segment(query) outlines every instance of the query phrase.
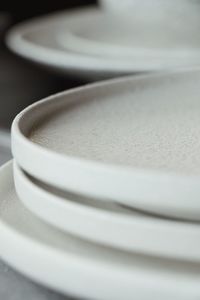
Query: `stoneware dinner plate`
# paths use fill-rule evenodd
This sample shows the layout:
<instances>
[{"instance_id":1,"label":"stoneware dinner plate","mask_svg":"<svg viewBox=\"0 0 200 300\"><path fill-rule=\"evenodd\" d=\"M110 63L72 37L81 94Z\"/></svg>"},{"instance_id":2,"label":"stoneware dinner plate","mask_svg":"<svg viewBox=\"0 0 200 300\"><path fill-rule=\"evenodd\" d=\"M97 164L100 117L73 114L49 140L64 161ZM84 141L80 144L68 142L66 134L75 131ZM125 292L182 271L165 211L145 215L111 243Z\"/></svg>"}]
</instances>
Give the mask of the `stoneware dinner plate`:
<instances>
[{"instance_id":1,"label":"stoneware dinner plate","mask_svg":"<svg viewBox=\"0 0 200 300\"><path fill-rule=\"evenodd\" d=\"M64 231L99 244L110 246L117 249L125 250L130 252L141 253L155 256L168 257L179 260L200 261L199 244L200 246L200 225L169 220L143 214L137 211L131 211L111 202L100 202L57 190L38 181L25 174L15 162L14 169L14 178L16 191L20 199L30 211L46 222Z\"/></svg>"},{"instance_id":2,"label":"stoneware dinner plate","mask_svg":"<svg viewBox=\"0 0 200 300\"><path fill-rule=\"evenodd\" d=\"M158 298L161 299L198 299L200 295L199 280L199 264L165 260L158 258L146 257L135 253L135 255L110 249L92 244L56 230L52 227L47 225L34 216L26 209L18 198L15 191L12 173L12 162L2 168L0 172L0 230L1 234L0 255L4 260L20 272L38 282L67 294L86 299L108 300L121 299L126 295L126 299L132 299L136 294L139 299L146 300Z\"/></svg>"},{"instance_id":3,"label":"stoneware dinner plate","mask_svg":"<svg viewBox=\"0 0 200 300\"><path fill-rule=\"evenodd\" d=\"M188 18L184 18L183 26L178 26L181 32L177 38L177 34L173 34L173 41L169 41L163 40L162 45L158 43L154 46L155 39L158 33L154 34L153 28L158 30L162 26L146 26L143 31L138 26L144 23L142 20L137 20L137 13L134 13L135 18L131 18L131 22L126 25L126 29L118 25L122 22L104 13L100 9L94 8L88 8L67 12L62 12L43 17L18 25L9 32L7 39L7 43L10 49L25 58L61 73L72 73L76 75L89 77L93 80L97 78L116 76L123 74L130 74L138 72L155 71L170 69L175 67L196 66L200 60L198 39L199 19L194 15L186 22ZM165 47L168 43L171 48L173 43L180 48L180 45L193 54L185 57L184 53L174 57L167 58L165 54L164 59L156 56L157 54L151 57L147 52L156 47L160 48ZM132 39L131 43L136 49L136 55L130 59L130 57L126 58L116 59L115 51L112 51L113 47L119 54L118 46L125 42L129 44ZM132 30L126 31L127 27L135 28L135 32L131 33L131 38L124 32L132 32ZM79 35L82 41L81 46L77 45L77 39ZM64 44L59 42L59 35L62 38L64 34ZM151 38L147 41L148 30L151 31ZM96 49L96 43L98 48L93 55L89 52ZM172 32L169 30L163 25L164 32ZM110 55L104 55L108 47ZM107 43L111 38L111 45L107 47ZM140 53L141 47L144 51L143 54ZM134 25L135 21L137 23L137 30ZM173 25L174 33L177 26ZM83 27L85 32L79 32ZM158 36L163 36L162 31ZM83 46L88 42L88 47ZM86 33L86 40L83 38ZM124 41L120 41L121 37ZM94 46L90 45L94 42ZM99 55L95 55L97 51ZM69 40L66 39L69 35Z\"/></svg>"},{"instance_id":4,"label":"stoneware dinner plate","mask_svg":"<svg viewBox=\"0 0 200 300\"><path fill-rule=\"evenodd\" d=\"M115 201L139 209L167 216L193 220L200 220L200 161L199 150L200 110L199 93L200 75L199 71L188 72L184 73L173 73L154 76L132 77L104 82L75 89L55 95L29 106L15 118L12 128L12 150L17 163L26 171L37 179L64 190L105 201Z\"/></svg>"}]
</instances>

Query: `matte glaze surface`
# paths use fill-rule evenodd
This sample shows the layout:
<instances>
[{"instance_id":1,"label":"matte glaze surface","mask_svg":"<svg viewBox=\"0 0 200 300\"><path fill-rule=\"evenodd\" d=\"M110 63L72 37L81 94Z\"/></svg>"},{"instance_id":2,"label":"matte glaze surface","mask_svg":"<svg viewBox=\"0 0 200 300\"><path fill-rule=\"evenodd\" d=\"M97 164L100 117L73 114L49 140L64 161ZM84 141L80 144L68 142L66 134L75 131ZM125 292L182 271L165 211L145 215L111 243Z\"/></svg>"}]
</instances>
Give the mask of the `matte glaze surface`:
<instances>
[{"instance_id":1,"label":"matte glaze surface","mask_svg":"<svg viewBox=\"0 0 200 300\"><path fill-rule=\"evenodd\" d=\"M200 128L199 115L200 108L198 96L200 77L199 71L165 74L154 76L132 77L104 82L68 91L48 98L29 107L17 116L12 126L12 138L13 152L17 162L26 171L31 175L49 184L62 189L101 200L114 201L147 211L163 215L193 220L199 220L200 212L199 198L200 192L200 185L199 132Z\"/></svg>"},{"instance_id":2,"label":"matte glaze surface","mask_svg":"<svg viewBox=\"0 0 200 300\"><path fill-rule=\"evenodd\" d=\"M43 220L57 228L96 243L109 246L127 251L161 256L175 258L179 260L184 259L190 261L195 261L200 262L200 257L199 250L200 242L199 224L177 221L169 219L163 219L137 211L128 209L112 202L97 201L96 199L90 199L58 190L46 185L31 177L26 174L14 163L14 178L16 191L20 199L30 211Z\"/></svg>"},{"instance_id":3,"label":"matte glaze surface","mask_svg":"<svg viewBox=\"0 0 200 300\"><path fill-rule=\"evenodd\" d=\"M199 265L153 258L116 251L85 242L74 237L56 230L40 221L29 212L21 203L16 195L13 183L12 172L12 164L10 163L2 168L0 174L0 228L1 234L0 255L13 266L20 271L35 280L60 291L84 298L103 300L104 299L117 299L121 300L124 294L126 294L126 299L132 299L135 294L142 300L159 298L166 299L196 299L200 296L199 279Z\"/></svg>"},{"instance_id":4,"label":"matte glaze surface","mask_svg":"<svg viewBox=\"0 0 200 300\"><path fill-rule=\"evenodd\" d=\"M150 169L187 174L200 174L200 140L199 136L200 128L200 109L199 94L200 72L199 76L181 75L180 78L173 75L155 79L155 83L152 79L132 82L126 85L113 86L112 93L105 85L105 92L100 91L89 96L77 94L77 99L72 105L66 96L66 104L58 111L47 117L43 116L39 121L39 126L35 125L31 130L28 137L31 141L55 152L67 155L110 164L119 164L137 168Z\"/></svg>"},{"instance_id":5,"label":"matte glaze surface","mask_svg":"<svg viewBox=\"0 0 200 300\"><path fill-rule=\"evenodd\" d=\"M96 55L119 59L128 60L129 62L137 60L144 63L148 66L150 60L155 62L159 61L166 65L173 61L174 65L178 62L184 65L195 57L199 57L199 51L200 41L198 35L199 26L200 24L198 11L200 7L198 1L179 0L175 2L165 1L151 1L143 2L134 0L131 9L124 13L122 8L119 14L103 13L99 13L91 14L90 19L86 14L77 19L68 31L65 30L58 32L58 42L67 50L71 49L73 52L84 53L91 56ZM126 1L114 1L113 6L119 7L126 6Z\"/></svg>"},{"instance_id":6,"label":"matte glaze surface","mask_svg":"<svg viewBox=\"0 0 200 300\"><path fill-rule=\"evenodd\" d=\"M103 20L99 23L108 22L111 29L112 21L100 9L90 8L91 9L78 10L71 12L67 12L55 13L49 16L43 17L18 25L9 32L7 39L7 44L13 51L27 59L50 68L59 73L72 73L75 75L90 77L90 79L99 78L104 78L140 72L168 70L178 67L195 67L200 61L199 51L194 50L198 42L199 36L194 33L199 27L195 20L198 19L194 15L184 18L183 26L185 28L182 32L182 26L180 26L182 34L188 36L190 43L192 39L193 49L196 53L189 57L180 55L173 57L165 58L158 58L157 54L153 56L149 56L148 49L141 56L140 51L131 59L120 59L112 56L98 55L86 53L88 51L82 51L80 47L72 50L71 46L72 42L70 38L63 48L58 40L59 35L65 33L71 34L82 27L87 26L89 20L94 23L97 20ZM153 44L150 40L148 44ZM133 26L131 23L127 26ZM141 44L136 47L142 47ZM184 21L188 18L188 22ZM161 27L160 22L158 27ZM102 50L102 45L99 46ZM140 20L139 24L142 25ZM134 15L137 17L137 13ZM192 36L190 33L192 30ZM193 36L197 37L193 39ZM191 28L189 29L189 24Z\"/></svg>"}]
</instances>

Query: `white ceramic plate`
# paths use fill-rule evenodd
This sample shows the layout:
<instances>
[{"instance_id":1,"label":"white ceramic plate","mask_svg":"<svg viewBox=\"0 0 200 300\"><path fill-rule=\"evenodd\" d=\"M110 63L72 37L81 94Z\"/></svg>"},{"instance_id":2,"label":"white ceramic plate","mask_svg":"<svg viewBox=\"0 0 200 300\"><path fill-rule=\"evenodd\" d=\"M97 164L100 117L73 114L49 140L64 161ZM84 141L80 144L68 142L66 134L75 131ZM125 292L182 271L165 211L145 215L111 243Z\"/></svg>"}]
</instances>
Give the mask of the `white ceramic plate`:
<instances>
[{"instance_id":1,"label":"white ceramic plate","mask_svg":"<svg viewBox=\"0 0 200 300\"><path fill-rule=\"evenodd\" d=\"M196 72L177 73L154 76L124 78L83 87L52 96L28 107L15 118L12 128L12 150L17 163L27 172L42 181L59 188L79 194L99 199L116 201L140 209L164 215L195 220L200 220L200 206L199 202L200 188L200 165L199 154L200 108L199 95L200 71Z\"/></svg>"},{"instance_id":2,"label":"white ceramic plate","mask_svg":"<svg viewBox=\"0 0 200 300\"><path fill-rule=\"evenodd\" d=\"M22 24L17 26L11 30L7 38L7 45L16 53L32 61L53 69L58 72L67 73L71 72L75 75L91 77L93 81L95 77L107 77L116 76L122 74L128 74L137 72L156 71L164 70L178 67L182 67L190 65L196 66L200 60L200 56L198 55L190 58L190 60L186 59L164 59L160 60L155 57L151 59L147 56L143 56L139 58L136 55L135 59L116 59L109 56L99 55L97 56L87 55L80 49L76 51L71 51L71 46L67 50L67 46L63 48L58 41L58 34L74 32L78 26L79 30L89 19L94 25L95 20L103 18L103 14L100 10L92 8L94 9L83 9L72 12L66 12L58 13ZM71 40L69 39L68 46Z\"/></svg>"},{"instance_id":3,"label":"white ceramic plate","mask_svg":"<svg viewBox=\"0 0 200 300\"><path fill-rule=\"evenodd\" d=\"M82 53L93 56L95 55L119 59L128 60L129 64L136 61L148 68L148 65L153 63L157 66L158 62L164 66L183 65L189 64L200 57L199 53L200 45L199 32L200 22L198 12L200 5L189 4L187 0L186 3L182 0L181 1L185 10L180 5L169 4L167 1L166 9L164 14L160 15L162 11L157 1L153 0L156 3L143 2L135 3L135 8L130 11L130 15L126 15L126 19L122 21L120 17L113 16L109 14L103 13L97 11L93 14L83 14L74 19L69 28L63 24L63 29L58 30L58 40L63 47L73 52ZM150 13L152 7L153 14Z\"/></svg>"},{"instance_id":4,"label":"white ceramic plate","mask_svg":"<svg viewBox=\"0 0 200 300\"><path fill-rule=\"evenodd\" d=\"M175 258L180 260L183 259L190 261L200 261L200 255L199 250L200 242L200 225L181 222L158 218L123 208L116 204L107 202L101 202L68 193L64 193L59 190L56 190L34 179L29 177L15 164L14 167L14 178L16 191L21 201L35 214L43 220L52 225L66 232L72 233L85 239L105 245L132 252Z\"/></svg>"},{"instance_id":5,"label":"white ceramic plate","mask_svg":"<svg viewBox=\"0 0 200 300\"><path fill-rule=\"evenodd\" d=\"M126 12L133 8L137 2L136 0L123 0L125 1L117 0L99 0L100 3L102 7L110 12L117 12L122 13L120 12L126 11Z\"/></svg>"},{"instance_id":6,"label":"white ceramic plate","mask_svg":"<svg viewBox=\"0 0 200 300\"><path fill-rule=\"evenodd\" d=\"M135 295L141 300L158 299L168 300L169 299L194 300L200 298L199 275L200 264L173 261L130 254L98 246L86 242L69 235L56 230L42 222L29 212L21 203L17 197L14 186L12 172L12 164L10 163L1 169L0 176L0 229L1 235L0 254L3 259L19 271L36 281L68 294L82 298L102 300L121 300L126 294L126 299L132 300Z\"/></svg>"},{"instance_id":7,"label":"white ceramic plate","mask_svg":"<svg viewBox=\"0 0 200 300\"><path fill-rule=\"evenodd\" d=\"M194 5L195 4L199 4L197 0L189 1L191 0L167 0L169 1L163 0L150 0L146 1L136 0L99 0L99 1L103 8L104 8L110 12L108 13L113 13L111 12L117 13L122 17L123 13L126 13L125 14L134 12L135 9L141 13L142 13L148 17L152 15L153 14L158 14L162 16L164 15L162 14L172 14L175 12L179 13L179 15L185 12L187 13Z\"/></svg>"},{"instance_id":8,"label":"white ceramic plate","mask_svg":"<svg viewBox=\"0 0 200 300\"><path fill-rule=\"evenodd\" d=\"M3 130L0 130L0 165L4 164L6 162L11 159L11 150L10 139L10 135L7 131Z\"/></svg>"}]
</instances>

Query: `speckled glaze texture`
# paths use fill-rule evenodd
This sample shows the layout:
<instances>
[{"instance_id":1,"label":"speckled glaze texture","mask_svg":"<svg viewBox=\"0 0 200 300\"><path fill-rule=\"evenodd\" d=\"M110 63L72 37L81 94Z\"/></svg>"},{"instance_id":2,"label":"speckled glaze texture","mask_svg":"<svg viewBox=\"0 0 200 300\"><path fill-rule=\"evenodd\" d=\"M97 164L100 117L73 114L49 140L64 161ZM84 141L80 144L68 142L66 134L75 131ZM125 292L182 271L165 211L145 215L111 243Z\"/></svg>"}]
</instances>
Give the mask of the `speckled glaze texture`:
<instances>
[{"instance_id":1,"label":"speckled glaze texture","mask_svg":"<svg viewBox=\"0 0 200 300\"><path fill-rule=\"evenodd\" d=\"M200 108L198 95L199 91L200 71L189 71L159 74L151 76L127 77L79 88L50 97L27 108L17 116L13 123L12 130L12 148L15 159L20 166L31 175L52 186L68 191L101 200L114 201L147 211L164 215L192 220L200 220L200 206L199 201L200 189L199 128L200 130L199 114Z\"/></svg>"},{"instance_id":2,"label":"speckled glaze texture","mask_svg":"<svg viewBox=\"0 0 200 300\"><path fill-rule=\"evenodd\" d=\"M77 101L70 105L66 99L66 105L61 110L47 118L43 115L42 122L38 127L31 131L29 136L32 141L42 146L57 152L72 156L95 160L106 163L119 164L140 168L156 169L164 171L174 171L179 173L194 174L200 174L200 157L199 153L200 145L200 140L199 136L200 128L200 117L199 86L200 78L187 77L181 76L180 78L172 76L171 78L161 79L151 83L151 81L144 85L142 81L137 85L129 85L119 91L117 87L114 87L112 96L110 93L102 95L95 94Z\"/></svg>"}]
</instances>

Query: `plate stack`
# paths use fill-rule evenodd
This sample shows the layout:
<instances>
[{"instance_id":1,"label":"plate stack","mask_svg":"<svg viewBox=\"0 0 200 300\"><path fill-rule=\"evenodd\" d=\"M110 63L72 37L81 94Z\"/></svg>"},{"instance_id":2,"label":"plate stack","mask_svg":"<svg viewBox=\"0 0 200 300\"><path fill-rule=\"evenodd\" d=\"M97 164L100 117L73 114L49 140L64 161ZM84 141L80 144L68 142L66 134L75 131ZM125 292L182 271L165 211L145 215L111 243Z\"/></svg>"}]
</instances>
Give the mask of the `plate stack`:
<instances>
[{"instance_id":1,"label":"plate stack","mask_svg":"<svg viewBox=\"0 0 200 300\"><path fill-rule=\"evenodd\" d=\"M199 122L200 107L198 94L200 79L200 72L193 72L134 77L113 80L83 87L55 95L29 106L15 118L12 128L12 148L15 161L3 166L0 176L0 194L1 198L0 221L1 241L0 252L5 261L35 280L65 293L89 299L123 299L133 299L136 294L138 299L198 299L200 295L199 281L200 267L200 229L199 225L200 213L199 197L200 193Z\"/></svg>"},{"instance_id":2,"label":"plate stack","mask_svg":"<svg viewBox=\"0 0 200 300\"><path fill-rule=\"evenodd\" d=\"M199 99L200 71L193 68L200 62L199 41L199 17L195 9L197 4L194 0L190 7L185 4L176 10L164 9L161 14L152 10L148 19L143 17L140 1L135 1L136 8L132 13L132 18L126 17L119 25L119 19L129 13L118 14L121 9L108 14L94 8L67 13L63 12L20 25L10 32L7 39L8 46L21 56L62 73L71 73L92 78L99 78L139 72L170 70L169 72L119 78L88 85L54 95L33 104L16 116L12 126L12 149L14 160L3 166L0 171L0 256L9 264L35 281L63 293L84 299L107 300L155 300L200 300L200 199L200 103ZM192 67L192 70L171 70L176 67ZM107 6L112 7L113 0L107 0ZM155 5L164 1L151 0ZM130 33L135 37L130 39Z\"/></svg>"}]
</instances>

